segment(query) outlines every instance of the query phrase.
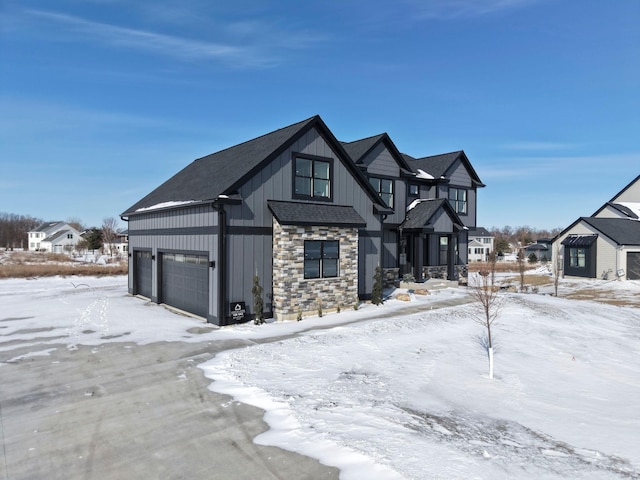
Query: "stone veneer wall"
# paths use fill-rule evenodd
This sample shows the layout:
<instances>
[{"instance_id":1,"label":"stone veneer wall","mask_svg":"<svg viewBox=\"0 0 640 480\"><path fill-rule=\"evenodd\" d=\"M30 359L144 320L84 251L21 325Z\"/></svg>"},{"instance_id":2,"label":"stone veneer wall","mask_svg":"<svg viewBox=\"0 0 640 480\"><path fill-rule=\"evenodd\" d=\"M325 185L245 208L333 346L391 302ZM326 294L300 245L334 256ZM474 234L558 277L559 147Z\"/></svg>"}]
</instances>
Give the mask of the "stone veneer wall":
<instances>
[{"instance_id":1,"label":"stone veneer wall","mask_svg":"<svg viewBox=\"0 0 640 480\"><path fill-rule=\"evenodd\" d=\"M289 320L296 319L300 313L318 315L318 300L322 302L322 312L334 310L339 306L343 309L354 304L358 297L358 229L350 227L310 226L281 226L274 217L273 224L273 303L274 317L278 320ZM340 251L339 268L339 276L335 278L304 279L304 240L339 240Z\"/></svg>"}]
</instances>

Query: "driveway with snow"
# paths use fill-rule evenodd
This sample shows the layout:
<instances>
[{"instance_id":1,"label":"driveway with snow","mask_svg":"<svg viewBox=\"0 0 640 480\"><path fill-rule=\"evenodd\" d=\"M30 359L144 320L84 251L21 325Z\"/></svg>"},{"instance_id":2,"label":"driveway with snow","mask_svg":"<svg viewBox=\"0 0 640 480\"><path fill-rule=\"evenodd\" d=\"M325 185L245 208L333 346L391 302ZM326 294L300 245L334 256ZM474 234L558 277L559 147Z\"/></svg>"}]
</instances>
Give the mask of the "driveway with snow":
<instances>
[{"instance_id":1,"label":"driveway with snow","mask_svg":"<svg viewBox=\"0 0 640 480\"><path fill-rule=\"evenodd\" d=\"M3 383L0 398L4 469L0 478L304 478L383 479L640 478L640 361L640 313L639 309L532 294L504 294L506 303L494 329L497 346L495 380L488 380L486 355L480 346L481 328L471 320L476 311L462 288L444 290L406 303L398 301L296 322L240 325L218 329L126 295L125 278L0 280L0 375ZM611 296L640 296L640 284L589 284L589 288L608 288Z\"/></svg>"}]
</instances>

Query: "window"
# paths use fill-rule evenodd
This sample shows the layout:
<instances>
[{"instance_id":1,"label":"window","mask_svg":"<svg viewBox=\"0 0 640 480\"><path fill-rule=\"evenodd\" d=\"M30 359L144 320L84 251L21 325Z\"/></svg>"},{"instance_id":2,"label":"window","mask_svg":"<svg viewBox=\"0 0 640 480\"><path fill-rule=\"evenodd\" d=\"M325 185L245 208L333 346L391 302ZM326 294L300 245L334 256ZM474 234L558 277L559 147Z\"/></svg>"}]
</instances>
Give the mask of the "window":
<instances>
[{"instance_id":1,"label":"window","mask_svg":"<svg viewBox=\"0 0 640 480\"><path fill-rule=\"evenodd\" d=\"M409 187L408 192L409 196L419 196L419 186L416 184L409 184Z\"/></svg>"},{"instance_id":2,"label":"window","mask_svg":"<svg viewBox=\"0 0 640 480\"><path fill-rule=\"evenodd\" d=\"M448 263L448 237L446 236L440 236L439 241L439 264L442 265L447 265Z\"/></svg>"},{"instance_id":3,"label":"window","mask_svg":"<svg viewBox=\"0 0 640 480\"><path fill-rule=\"evenodd\" d=\"M304 241L304 279L338 277L339 244L339 241Z\"/></svg>"},{"instance_id":4,"label":"window","mask_svg":"<svg viewBox=\"0 0 640 480\"><path fill-rule=\"evenodd\" d=\"M67 239L73 239L73 234L67 234Z\"/></svg>"},{"instance_id":5,"label":"window","mask_svg":"<svg viewBox=\"0 0 640 480\"><path fill-rule=\"evenodd\" d=\"M331 198L331 169L332 163L330 159L325 159L296 157L294 161L295 165L294 188L294 192L295 196L312 198L327 199Z\"/></svg>"},{"instance_id":6,"label":"window","mask_svg":"<svg viewBox=\"0 0 640 480\"><path fill-rule=\"evenodd\" d=\"M449 190L449 200L456 213L463 214L467 214L467 190L463 189L451 188Z\"/></svg>"},{"instance_id":7,"label":"window","mask_svg":"<svg viewBox=\"0 0 640 480\"><path fill-rule=\"evenodd\" d=\"M570 267L581 268L586 268L586 252L585 248L569 248L569 263Z\"/></svg>"},{"instance_id":8,"label":"window","mask_svg":"<svg viewBox=\"0 0 640 480\"><path fill-rule=\"evenodd\" d=\"M374 178L370 178L370 183L378 193L378 194L388 207L393 208L393 179Z\"/></svg>"},{"instance_id":9,"label":"window","mask_svg":"<svg viewBox=\"0 0 640 480\"><path fill-rule=\"evenodd\" d=\"M491 242L491 238L484 238L483 241L483 243L488 244L492 243Z\"/></svg>"}]
</instances>

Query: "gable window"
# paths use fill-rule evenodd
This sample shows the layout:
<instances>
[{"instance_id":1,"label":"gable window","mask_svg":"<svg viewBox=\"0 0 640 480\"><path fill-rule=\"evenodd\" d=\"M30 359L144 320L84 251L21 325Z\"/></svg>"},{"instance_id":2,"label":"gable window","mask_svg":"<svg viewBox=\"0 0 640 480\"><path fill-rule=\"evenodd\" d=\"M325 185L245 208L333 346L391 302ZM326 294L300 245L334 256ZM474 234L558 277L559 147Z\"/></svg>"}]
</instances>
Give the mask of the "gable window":
<instances>
[{"instance_id":1,"label":"gable window","mask_svg":"<svg viewBox=\"0 0 640 480\"><path fill-rule=\"evenodd\" d=\"M393 185L394 181L392 179L376 178L370 178L370 183L378 193L378 194L388 207L393 208Z\"/></svg>"},{"instance_id":2,"label":"gable window","mask_svg":"<svg viewBox=\"0 0 640 480\"><path fill-rule=\"evenodd\" d=\"M409 196L413 196L415 197L419 196L419 186L416 184L409 184L408 191Z\"/></svg>"},{"instance_id":3,"label":"gable window","mask_svg":"<svg viewBox=\"0 0 640 480\"><path fill-rule=\"evenodd\" d=\"M304 279L325 278L338 277L339 241L318 241L306 240L304 243Z\"/></svg>"},{"instance_id":4,"label":"gable window","mask_svg":"<svg viewBox=\"0 0 640 480\"><path fill-rule=\"evenodd\" d=\"M576 268L586 268L586 248L569 248L569 266Z\"/></svg>"},{"instance_id":5,"label":"gable window","mask_svg":"<svg viewBox=\"0 0 640 480\"><path fill-rule=\"evenodd\" d=\"M295 157L294 162L294 195L298 197L325 199L331 199L331 177L332 163L331 159L311 157Z\"/></svg>"},{"instance_id":6,"label":"gable window","mask_svg":"<svg viewBox=\"0 0 640 480\"><path fill-rule=\"evenodd\" d=\"M449 188L449 200L456 213L461 214L467 214L467 189Z\"/></svg>"}]
</instances>

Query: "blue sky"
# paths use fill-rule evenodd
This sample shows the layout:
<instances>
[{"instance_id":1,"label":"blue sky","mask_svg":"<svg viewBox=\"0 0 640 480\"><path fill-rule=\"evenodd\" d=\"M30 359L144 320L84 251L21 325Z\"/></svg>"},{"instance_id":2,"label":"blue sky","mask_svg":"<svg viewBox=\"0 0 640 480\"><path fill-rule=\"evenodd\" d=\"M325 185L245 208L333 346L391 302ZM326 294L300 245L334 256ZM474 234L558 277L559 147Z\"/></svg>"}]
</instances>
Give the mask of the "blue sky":
<instances>
[{"instance_id":1,"label":"blue sky","mask_svg":"<svg viewBox=\"0 0 640 480\"><path fill-rule=\"evenodd\" d=\"M479 192L479 226L565 227L580 216L589 216L640 173L640 0L419 0L371 1L349 0L314 2L287 1L123 0L0 0L0 212L30 215L47 220L81 219L88 227L119 214L194 159L318 114L340 140L350 141L387 131L401 151L417 157L464 149L486 187Z\"/></svg>"}]
</instances>

